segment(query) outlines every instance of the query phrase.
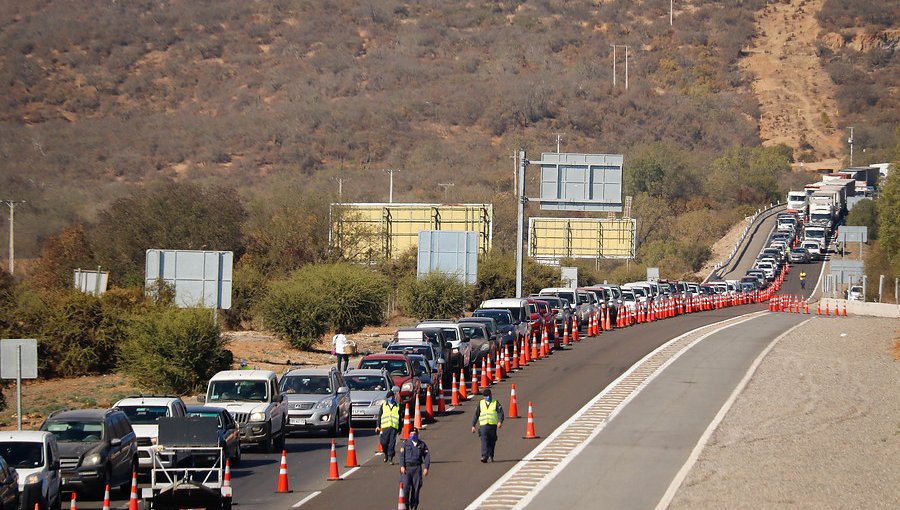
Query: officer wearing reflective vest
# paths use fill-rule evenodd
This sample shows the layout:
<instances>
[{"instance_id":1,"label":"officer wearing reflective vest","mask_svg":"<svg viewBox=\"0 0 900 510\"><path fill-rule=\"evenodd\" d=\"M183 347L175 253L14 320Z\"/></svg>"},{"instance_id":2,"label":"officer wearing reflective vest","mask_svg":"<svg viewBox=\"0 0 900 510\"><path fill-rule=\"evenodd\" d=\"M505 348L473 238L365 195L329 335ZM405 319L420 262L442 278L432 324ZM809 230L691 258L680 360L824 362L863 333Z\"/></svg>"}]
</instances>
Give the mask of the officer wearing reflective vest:
<instances>
[{"instance_id":1,"label":"officer wearing reflective vest","mask_svg":"<svg viewBox=\"0 0 900 510\"><path fill-rule=\"evenodd\" d=\"M498 429L502 427L504 416L502 407L498 401L494 400L490 388L482 390L483 399L480 401L473 418L471 432L475 433L477 424L481 442L481 462L484 463L489 461L493 462L495 446L498 438L497 433Z\"/></svg>"},{"instance_id":2,"label":"officer wearing reflective vest","mask_svg":"<svg viewBox=\"0 0 900 510\"><path fill-rule=\"evenodd\" d=\"M386 395L386 399L379 410L376 419L376 433L380 432L379 441L384 452L383 462L393 464L396 440L400 425L400 407L395 400L393 391L388 391Z\"/></svg>"},{"instance_id":3,"label":"officer wearing reflective vest","mask_svg":"<svg viewBox=\"0 0 900 510\"><path fill-rule=\"evenodd\" d=\"M805 289L805 285L806 275L805 271L801 271L799 275L800 285L801 283L801 289Z\"/></svg>"}]
</instances>

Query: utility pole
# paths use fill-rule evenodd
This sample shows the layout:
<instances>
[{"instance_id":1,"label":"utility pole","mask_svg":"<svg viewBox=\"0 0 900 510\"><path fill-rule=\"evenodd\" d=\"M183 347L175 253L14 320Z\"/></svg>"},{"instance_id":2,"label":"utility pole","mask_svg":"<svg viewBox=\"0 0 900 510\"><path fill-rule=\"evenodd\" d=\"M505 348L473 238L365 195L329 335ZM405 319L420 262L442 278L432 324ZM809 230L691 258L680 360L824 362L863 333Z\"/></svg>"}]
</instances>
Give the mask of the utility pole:
<instances>
[{"instance_id":1,"label":"utility pole","mask_svg":"<svg viewBox=\"0 0 900 510\"><path fill-rule=\"evenodd\" d=\"M336 177L332 179L337 182L339 186L339 202L342 202L342 191L343 183L346 179L348 181L351 179L347 178L340 177Z\"/></svg>"},{"instance_id":2,"label":"utility pole","mask_svg":"<svg viewBox=\"0 0 900 510\"><path fill-rule=\"evenodd\" d=\"M557 133L556 137L557 139L557 154L559 154L561 149L561 133Z\"/></svg>"},{"instance_id":3,"label":"utility pole","mask_svg":"<svg viewBox=\"0 0 900 510\"><path fill-rule=\"evenodd\" d=\"M615 88L616 84L616 49L617 45L613 44L612 43L613 53L613 85Z\"/></svg>"},{"instance_id":4,"label":"utility pole","mask_svg":"<svg viewBox=\"0 0 900 510\"><path fill-rule=\"evenodd\" d=\"M616 51L617 47L623 47L625 50L625 89L628 90L628 50L631 45L622 45L612 44L613 50L613 84L615 88L616 82Z\"/></svg>"},{"instance_id":5,"label":"utility pole","mask_svg":"<svg viewBox=\"0 0 900 510\"><path fill-rule=\"evenodd\" d=\"M625 88L627 91L628 87L628 50L629 46L628 45L624 45L625 49Z\"/></svg>"},{"instance_id":6,"label":"utility pole","mask_svg":"<svg viewBox=\"0 0 900 510\"><path fill-rule=\"evenodd\" d=\"M393 169L387 169L383 170L386 172L390 175L389 196L389 203L393 203L393 180L394 174L395 172L399 172L399 170Z\"/></svg>"},{"instance_id":7,"label":"utility pole","mask_svg":"<svg viewBox=\"0 0 900 510\"><path fill-rule=\"evenodd\" d=\"M670 26L674 25L673 24L673 0L670 0L670 17L669 15L670 21Z\"/></svg>"},{"instance_id":8,"label":"utility pole","mask_svg":"<svg viewBox=\"0 0 900 510\"><path fill-rule=\"evenodd\" d=\"M24 200L13 200L7 199L1 201L9 207L9 251L8 268L10 275L14 275L14 263L15 259L14 254L14 212L16 204L23 204L28 202Z\"/></svg>"},{"instance_id":9,"label":"utility pole","mask_svg":"<svg viewBox=\"0 0 900 510\"><path fill-rule=\"evenodd\" d=\"M449 203L449 188L453 187L456 185L453 183L438 183L438 187L439 186L444 188L444 203Z\"/></svg>"},{"instance_id":10,"label":"utility pole","mask_svg":"<svg viewBox=\"0 0 900 510\"><path fill-rule=\"evenodd\" d=\"M854 141L853 134L854 127L849 127L850 133L850 135L848 141L850 149L850 158L849 165L852 169L853 165L853 145Z\"/></svg>"},{"instance_id":11,"label":"utility pole","mask_svg":"<svg viewBox=\"0 0 900 510\"><path fill-rule=\"evenodd\" d=\"M518 168L517 151L513 149L513 153L510 157L514 160L513 177L513 194L517 193L517 188L518 190L517 184Z\"/></svg>"},{"instance_id":12,"label":"utility pole","mask_svg":"<svg viewBox=\"0 0 900 510\"><path fill-rule=\"evenodd\" d=\"M519 158L517 196L517 226L516 249L516 297L520 299L523 295L523 270L524 256L523 249L524 227L524 210L526 201L525 192L525 169L528 163L525 150L522 148L519 152Z\"/></svg>"}]
</instances>

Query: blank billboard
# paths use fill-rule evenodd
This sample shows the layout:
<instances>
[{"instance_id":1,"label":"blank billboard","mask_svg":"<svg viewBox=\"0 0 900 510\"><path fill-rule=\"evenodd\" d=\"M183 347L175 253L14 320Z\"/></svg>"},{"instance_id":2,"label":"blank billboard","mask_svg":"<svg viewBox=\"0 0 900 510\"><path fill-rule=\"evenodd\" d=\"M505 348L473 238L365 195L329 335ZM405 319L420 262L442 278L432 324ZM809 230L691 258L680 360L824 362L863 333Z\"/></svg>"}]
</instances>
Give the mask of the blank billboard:
<instances>
[{"instance_id":1,"label":"blank billboard","mask_svg":"<svg viewBox=\"0 0 900 510\"><path fill-rule=\"evenodd\" d=\"M418 238L417 276L421 277L432 272L440 272L457 276L464 284L475 284L477 280L478 232L432 231L420 231Z\"/></svg>"},{"instance_id":2,"label":"blank billboard","mask_svg":"<svg viewBox=\"0 0 900 510\"><path fill-rule=\"evenodd\" d=\"M528 251L529 256L537 259L558 260L562 258L599 258L630 259L635 257L635 246L636 220L631 218L615 219L581 218L529 218Z\"/></svg>"},{"instance_id":3,"label":"blank billboard","mask_svg":"<svg viewBox=\"0 0 900 510\"><path fill-rule=\"evenodd\" d=\"M616 154L573 154L543 153L540 162L536 162L541 168L540 207L545 210L560 210L606 212L621 212L623 208L622 187L624 156Z\"/></svg>"},{"instance_id":4,"label":"blank billboard","mask_svg":"<svg viewBox=\"0 0 900 510\"><path fill-rule=\"evenodd\" d=\"M231 309L233 251L165 250L151 249L146 252L145 286L149 288L159 279L174 287L176 306L189 307L197 306L210 308Z\"/></svg>"},{"instance_id":5,"label":"blank billboard","mask_svg":"<svg viewBox=\"0 0 900 510\"><path fill-rule=\"evenodd\" d=\"M385 203L341 203L331 204L330 213L331 217L329 237L331 245L340 251L343 257L350 260L369 262L397 257L418 246L420 231L471 231L477 233L477 246L480 253L486 253L491 249L493 209L491 204L407 204Z\"/></svg>"}]
</instances>

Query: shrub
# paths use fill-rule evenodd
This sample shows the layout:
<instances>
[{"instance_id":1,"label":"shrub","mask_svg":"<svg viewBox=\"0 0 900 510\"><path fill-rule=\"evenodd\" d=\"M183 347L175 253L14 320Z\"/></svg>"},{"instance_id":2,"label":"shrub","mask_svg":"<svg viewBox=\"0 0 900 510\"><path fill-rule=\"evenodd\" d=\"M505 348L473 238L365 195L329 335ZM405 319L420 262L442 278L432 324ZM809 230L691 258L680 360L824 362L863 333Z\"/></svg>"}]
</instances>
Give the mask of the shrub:
<instances>
[{"instance_id":1,"label":"shrub","mask_svg":"<svg viewBox=\"0 0 900 510\"><path fill-rule=\"evenodd\" d=\"M400 289L400 301L402 310L406 315L420 319L437 318L457 318L463 315L464 309L469 296L469 290L456 276L443 273L435 272L426 275L420 278L411 278L406 280Z\"/></svg>"},{"instance_id":2,"label":"shrub","mask_svg":"<svg viewBox=\"0 0 900 510\"><path fill-rule=\"evenodd\" d=\"M224 349L225 343L209 309L195 308L182 309L170 307L158 307L141 314L131 316L127 326L127 338L121 347L121 368L139 383L155 390L183 394L199 389L213 375L231 364L231 352Z\"/></svg>"},{"instance_id":3,"label":"shrub","mask_svg":"<svg viewBox=\"0 0 900 510\"><path fill-rule=\"evenodd\" d=\"M309 349L314 342L329 329L344 332L357 332L367 325L381 324L384 317L384 308L389 286L386 278L366 268L348 264L308 265L293 273L289 279L276 282L271 285L265 298L259 304L258 311L266 327L298 349Z\"/></svg>"}]
</instances>

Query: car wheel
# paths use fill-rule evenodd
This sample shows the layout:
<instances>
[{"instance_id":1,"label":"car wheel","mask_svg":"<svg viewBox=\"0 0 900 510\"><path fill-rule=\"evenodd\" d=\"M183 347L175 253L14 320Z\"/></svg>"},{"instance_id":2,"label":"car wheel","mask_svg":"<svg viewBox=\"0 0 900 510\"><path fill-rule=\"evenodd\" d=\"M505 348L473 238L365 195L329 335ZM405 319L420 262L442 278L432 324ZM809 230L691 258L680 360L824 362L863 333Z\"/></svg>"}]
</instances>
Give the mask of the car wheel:
<instances>
[{"instance_id":1,"label":"car wheel","mask_svg":"<svg viewBox=\"0 0 900 510\"><path fill-rule=\"evenodd\" d=\"M62 496L61 491L62 490L58 491L55 500L52 501L50 505L50 510L61 510L62 504L62 500L61 502Z\"/></svg>"},{"instance_id":2,"label":"car wheel","mask_svg":"<svg viewBox=\"0 0 900 510\"><path fill-rule=\"evenodd\" d=\"M260 444L261 449L265 453L269 453L273 452L274 448L274 438L270 432L266 437Z\"/></svg>"},{"instance_id":3,"label":"car wheel","mask_svg":"<svg viewBox=\"0 0 900 510\"><path fill-rule=\"evenodd\" d=\"M277 450L284 450L286 442L286 431L283 424L281 431L275 440L275 446ZM287 422L283 419L283 423Z\"/></svg>"}]
</instances>

